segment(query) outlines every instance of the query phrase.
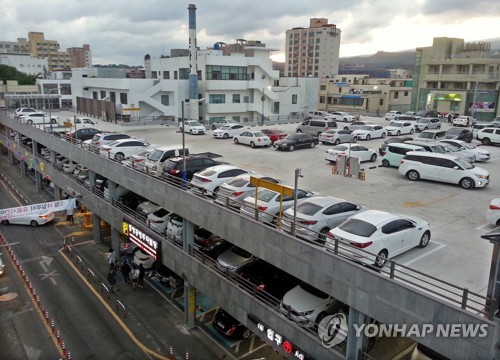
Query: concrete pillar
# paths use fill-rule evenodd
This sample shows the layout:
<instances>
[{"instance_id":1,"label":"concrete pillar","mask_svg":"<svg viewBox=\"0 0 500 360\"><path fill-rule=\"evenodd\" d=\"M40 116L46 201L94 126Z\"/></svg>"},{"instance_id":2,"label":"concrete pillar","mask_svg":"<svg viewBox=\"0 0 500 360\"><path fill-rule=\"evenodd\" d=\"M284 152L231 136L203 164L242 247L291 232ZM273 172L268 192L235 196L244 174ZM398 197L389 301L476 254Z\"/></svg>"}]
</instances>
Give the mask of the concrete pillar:
<instances>
[{"instance_id":1,"label":"concrete pillar","mask_svg":"<svg viewBox=\"0 0 500 360\"><path fill-rule=\"evenodd\" d=\"M111 246L114 250L117 255L117 259L119 259L119 255L118 257L119 252L120 236L120 232L117 230L113 228L111 230Z\"/></svg>"},{"instance_id":2,"label":"concrete pillar","mask_svg":"<svg viewBox=\"0 0 500 360\"><path fill-rule=\"evenodd\" d=\"M346 358L350 360L355 360L362 359L362 355L364 340L364 336L355 336L356 332L353 324L361 325L365 323L365 315L351 307L349 307L349 315L347 320L348 324L348 330L349 336L347 337L346 352Z\"/></svg>"},{"instance_id":3,"label":"concrete pillar","mask_svg":"<svg viewBox=\"0 0 500 360\"><path fill-rule=\"evenodd\" d=\"M35 179L36 187L38 191L42 190L42 183L43 179L42 178L42 174L35 170Z\"/></svg>"},{"instance_id":4,"label":"concrete pillar","mask_svg":"<svg viewBox=\"0 0 500 360\"><path fill-rule=\"evenodd\" d=\"M188 329L192 329L195 325L196 311L196 289L185 282L184 285L184 306L185 324ZM182 234L183 242L183 250L187 252L189 251L189 247L194 244L194 224L184 218L183 223L183 230Z\"/></svg>"},{"instance_id":5,"label":"concrete pillar","mask_svg":"<svg viewBox=\"0 0 500 360\"><path fill-rule=\"evenodd\" d=\"M91 190L94 187L96 183L96 173L93 171L89 170L89 185Z\"/></svg>"},{"instance_id":6,"label":"concrete pillar","mask_svg":"<svg viewBox=\"0 0 500 360\"><path fill-rule=\"evenodd\" d=\"M112 181L108 180L108 196L109 196L108 200L111 204L113 200L116 201L118 200L117 195L117 190L116 192L117 184Z\"/></svg>"},{"instance_id":7,"label":"concrete pillar","mask_svg":"<svg viewBox=\"0 0 500 360\"><path fill-rule=\"evenodd\" d=\"M98 216L94 213L92 213L92 228L93 238L95 242L95 243L99 243L102 241L101 234L101 222L99 216Z\"/></svg>"},{"instance_id":8,"label":"concrete pillar","mask_svg":"<svg viewBox=\"0 0 500 360\"><path fill-rule=\"evenodd\" d=\"M33 154L36 154L37 150L38 144L36 141L32 140L32 150Z\"/></svg>"},{"instance_id":9,"label":"concrete pillar","mask_svg":"<svg viewBox=\"0 0 500 360\"><path fill-rule=\"evenodd\" d=\"M21 159L20 162L20 166L21 174L23 177L26 176L27 172L26 166L27 166L25 162Z\"/></svg>"},{"instance_id":10,"label":"concrete pillar","mask_svg":"<svg viewBox=\"0 0 500 360\"><path fill-rule=\"evenodd\" d=\"M50 160L53 165L55 165L56 159L56 152L52 150L50 152Z\"/></svg>"},{"instance_id":11,"label":"concrete pillar","mask_svg":"<svg viewBox=\"0 0 500 360\"><path fill-rule=\"evenodd\" d=\"M9 165L12 165L10 166L14 165L14 155L12 151L8 151L8 157Z\"/></svg>"},{"instance_id":12,"label":"concrete pillar","mask_svg":"<svg viewBox=\"0 0 500 360\"><path fill-rule=\"evenodd\" d=\"M54 193L54 198L56 201L61 200L61 191L59 187L60 186L58 186L54 184L54 189L53 187Z\"/></svg>"}]
</instances>

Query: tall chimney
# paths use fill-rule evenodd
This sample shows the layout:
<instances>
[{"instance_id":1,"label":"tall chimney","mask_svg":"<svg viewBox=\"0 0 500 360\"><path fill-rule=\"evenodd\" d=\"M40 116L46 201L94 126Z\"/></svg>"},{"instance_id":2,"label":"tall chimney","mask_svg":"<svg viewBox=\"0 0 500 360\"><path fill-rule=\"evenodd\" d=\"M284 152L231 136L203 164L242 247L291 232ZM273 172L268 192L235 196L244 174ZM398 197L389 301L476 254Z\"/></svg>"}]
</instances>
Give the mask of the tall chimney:
<instances>
[{"instance_id":1,"label":"tall chimney","mask_svg":"<svg viewBox=\"0 0 500 360\"><path fill-rule=\"evenodd\" d=\"M189 55L190 61L189 65L190 69L189 78L189 102L198 102L198 78L197 69L198 71L197 62L197 50L196 27L196 6L193 4L189 4L188 8L189 14ZM199 107L197 103L194 104L188 107L188 109L190 116L188 116L192 119L199 120Z\"/></svg>"}]
</instances>

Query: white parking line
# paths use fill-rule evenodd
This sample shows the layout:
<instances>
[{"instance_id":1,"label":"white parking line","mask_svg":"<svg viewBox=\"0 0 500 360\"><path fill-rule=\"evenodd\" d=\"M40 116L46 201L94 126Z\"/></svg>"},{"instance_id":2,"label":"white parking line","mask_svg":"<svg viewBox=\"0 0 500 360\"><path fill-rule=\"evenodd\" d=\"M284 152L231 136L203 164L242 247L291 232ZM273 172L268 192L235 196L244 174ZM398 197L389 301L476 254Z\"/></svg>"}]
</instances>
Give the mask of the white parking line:
<instances>
[{"instance_id":1,"label":"white parking line","mask_svg":"<svg viewBox=\"0 0 500 360\"><path fill-rule=\"evenodd\" d=\"M441 249L447 245L437 242L433 241L435 242L432 243L439 244L439 246L435 248L430 251L420 255L402 264L402 265L407 266L429 255Z\"/></svg>"},{"instance_id":2,"label":"white parking line","mask_svg":"<svg viewBox=\"0 0 500 360\"><path fill-rule=\"evenodd\" d=\"M484 224L474 229L481 231L482 232L489 232L491 229L491 224L489 223L485 223L487 224ZM484 228L487 227L487 229Z\"/></svg>"}]
</instances>

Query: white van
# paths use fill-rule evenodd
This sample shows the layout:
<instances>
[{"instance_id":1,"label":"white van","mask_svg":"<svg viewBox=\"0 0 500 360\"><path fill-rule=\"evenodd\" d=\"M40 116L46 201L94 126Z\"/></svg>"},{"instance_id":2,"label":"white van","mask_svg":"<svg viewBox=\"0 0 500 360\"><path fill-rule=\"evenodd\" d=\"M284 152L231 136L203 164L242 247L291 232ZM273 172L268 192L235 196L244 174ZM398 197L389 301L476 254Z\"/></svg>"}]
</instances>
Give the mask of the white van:
<instances>
[{"instance_id":1,"label":"white van","mask_svg":"<svg viewBox=\"0 0 500 360\"><path fill-rule=\"evenodd\" d=\"M393 166L394 167L399 167L401 159L409 152L414 151L426 151L423 147L416 145L409 144L403 143L391 143L385 148L384 153L382 159L382 166L387 167Z\"/></svg>"},{"instance_id":2,"label":"white van","mask_svg":"<svg viewBox=\"0 0 500 360\"><path fill-rule=\"evenodd\" d=\"M434 130L423 130L419 135L417 139L419 141L436 141L441 140L446 138L446 130L436 129Z\"/></svg>"},{"instance_id":3,"label":"white van","mask_svg":"<svg viewBox=\"0 0 500 360\"><path fill-rule=\"evenodd\" d=\"M182 156L183 152L183 145L169 145L167 146L162 146L158 147L148 154L145 160L145 170L157 176L160 176L162 172L163 164L167 159L174 157ZM189 155L191 149L189 145L185 145L185 155Z\"/></svg>"},{"instance_id":4,"label":"white van","mask_svg":"<svg viewBox=\"0 0 500 360\"><path fill-rule=\"evenodd\" d=\"M490 181L490 176L487 170L475 166L457 156L453 155L424 152L408 152L404 158L400 161L399 173L412 181L416 181L422 179L457 184L466 189L472 189L475 187L484 187L488 185Z\"/></svg>"}]
</instances>

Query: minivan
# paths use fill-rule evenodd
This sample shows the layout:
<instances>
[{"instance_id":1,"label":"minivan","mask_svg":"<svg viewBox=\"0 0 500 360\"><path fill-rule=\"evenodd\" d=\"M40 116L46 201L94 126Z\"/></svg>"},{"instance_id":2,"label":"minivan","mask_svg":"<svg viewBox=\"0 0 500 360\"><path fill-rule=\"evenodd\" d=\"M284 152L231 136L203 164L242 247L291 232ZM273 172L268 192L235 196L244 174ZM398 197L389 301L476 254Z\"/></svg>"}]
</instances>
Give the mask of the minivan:
<instances>
[{"instance_id":1,"label":"minivan","mask_svg":"<svg viewBox=\"0 0 500 360\"><path fill-rule=\"evenodd\" d=\"M414 151L426 151L423 147L416 145L409 144L403 143L394 143L388 145L385 150L384 154L382 158L382 165L386 167L390 167L391 166L395 167L399 167L401 159L409 152Z\"/></svg>"},{"instance_id":2,"label":"minivan","mask_svg":"<svg viewBox=\"0 0 500 360\"><path fill-rule=\"evenodd\" d=\"M170 145L168 146L162 146L155 149L146 156L145 163L145 167L148 172L157 176L161 175L163 165L166 160L173 157L177 157L182 156L183 152L183 145ZM190 155L190 146L186 144L185 149L185 155Z\"/></svg>"},{"instance_id":3,"label":"minivan","mask_svg":"<svg viewBox=\"0 0 500 360\"><path fill-rule=\"evenodd\" d=\"M333 128L337 128L337 123L333 120L310 119L302 122L295 131L299 133L302 132L310 134L314 136L318 136L325 131Z\"/></svg>"},{"instance_id":4,"label":"minivan","mask_svg":"<svg viewBox=\"0 0 500 360\"><path fill-rule=\"evenodd\" d=\"M436 141L441 140L446 138L446 132L447 131L438 129L436 130L423 130L419 135L417 139L419 141Z\"/></svg>"},{"instance_id":5,"label":"minivan","mask_svg":"<svg viewBox=\"0 0 500 360\"><path fill-rule=\"evenodd\" d=\"M414 181L422 179L457 184L465 189L472 189L475 187L484 187L488 185L490 177L488 171L471 164L459 157L454 155L443 154L423 152L408 152L405 157L401 160L399 170L400 175L406 176L409 180Z\"/></svg>"},{"instance_id":6,"label":"minivan","mask_svg":"<svg viewBox=\"0 0 500 360\"><path fill-rule=\"evenodd\" d=\"M431 129L440 129L441 127L441 119L437 118L420 118L416 121L415 126L415 130L420 131Z\"/></svg>"}]
</instances>

